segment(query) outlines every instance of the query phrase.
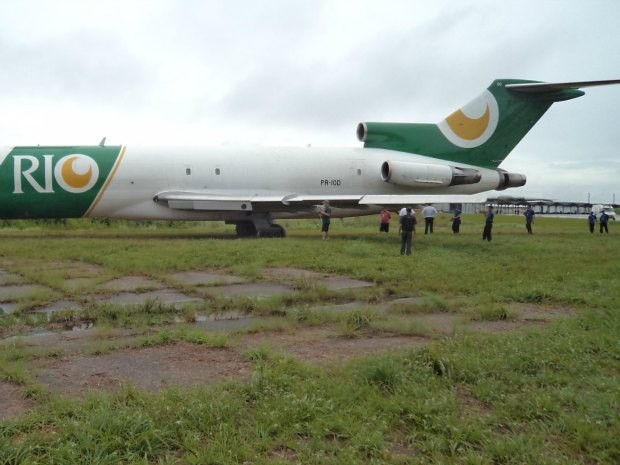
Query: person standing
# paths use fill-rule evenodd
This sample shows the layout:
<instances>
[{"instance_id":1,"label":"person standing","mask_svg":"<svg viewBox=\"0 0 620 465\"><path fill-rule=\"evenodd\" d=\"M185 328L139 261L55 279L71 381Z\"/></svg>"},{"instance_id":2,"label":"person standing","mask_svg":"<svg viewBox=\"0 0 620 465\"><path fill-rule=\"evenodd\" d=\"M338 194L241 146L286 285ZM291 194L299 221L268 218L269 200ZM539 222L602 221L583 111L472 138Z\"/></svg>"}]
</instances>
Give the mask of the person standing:
<instances>
[{"instance_id":1,"label":"person standing","mask_svg":"<svg viewBox=\"0 0 620 465\"><path fill-rule=\"evenodd\" d=\"M389 231L390 222L391 218L391 213L385 208L384 207L381 211L380 216L380 227L379 231L382 232L388 233Z\"/></svg>"},{"instance_id":2,"label":"person standing","mask_svg":"<svg viewBox=\"0 0 620 465\"><path fill-rule=\"evenodd\" d=\"M483 240L487 240L490 242L492 239L492 230L495 214L492 206L488 206L488 210L486 215L485 224L482 237Z\"/></svg>"},{"instance_id":3,"label":"person standing","mask_svg":"<svg viewBox=\"0 0 620 465\"><path fill-rule=\"evenodd\" d=\"M451 218L452 224L452 230L455 234L459 233L460 229L461 219L461 214L462 212L457 206L454 211L452 220Z\"/></svg>"},{"instance_id":4,"label":"person standing","mask_svg":"<svg viewBox=\"0 0 620 465\"><path fill-rule=\"evenodd\" d=\"M526 228L528 232L528 234L533 234L532 231L532 222L534 221L535 213L533 209L530 204L524 213L524 214L526 218Z\"/></svg>"},{"instance_id":5,"label":"person standing","mask_svg":"<svg viewBox=\"0 0 620 465\"><path fill-rule=\"evenodd\" d=\"M415 230L415 226L417 222L415 215L412 214L412 210L408 206L405 216L400 216L400 223L399 232L401 235L401 244L400 255L411 255L412 245L412 240Z\"/></svg>"},{"instance_id":6,"label":"person standing","mask_svg":"<svg viewBox=\"0 0 620 465\"><path fill-rule=\"evenodd\" d=\"M602 234L604 229L607 234L608 232L608 222L609 218L608 214L604 211L602 211L602 212L599 219L599 224L600 234L601 232Z\"/></svg>"},{"instance_id":7,"label":"person standing","mask_svg":"<svg viewBox=\"0 0 620 465\"><path fill-rule=\"evenodd\" d=\"M588 219L589 229L592 234L594 231L595 226L597 222L597 220L596 216L592 210L588 216Z\"/></svg>"},{"instance_id":8,"label":"person standing","mask_svg":"<svg viewBox=\"0 0 620 465\"><path fill-rule=\"evenodd\" d=\"M321 230L322 232L322 240L329 240L329 229L332 209L329 205L329 201L324 199L322 207L319 210L319 217L321 218L322 224Z\"/></svg>"},{"instance_id":9,"label":"person standing","mask_svg":"<svg viewBox=\"0 0 620 465\"><path fill-rule=\"evenodd\" d=\"M429 230L432 235L433 232L433 226L435 217L438 213L437 209L430 204L427 204L422 211L422 215L425 221L425 234L428 234Z\"/></svg>"}]
</instances>

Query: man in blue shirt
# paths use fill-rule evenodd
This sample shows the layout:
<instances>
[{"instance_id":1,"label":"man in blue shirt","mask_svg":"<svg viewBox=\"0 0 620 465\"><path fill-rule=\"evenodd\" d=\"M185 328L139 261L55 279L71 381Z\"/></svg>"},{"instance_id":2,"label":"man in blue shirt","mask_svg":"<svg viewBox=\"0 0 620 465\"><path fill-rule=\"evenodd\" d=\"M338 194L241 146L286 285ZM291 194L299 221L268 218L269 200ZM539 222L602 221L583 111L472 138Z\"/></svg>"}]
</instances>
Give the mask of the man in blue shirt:
<instances>
[{"instance_id":1,"label":"man in blue shirt","mask_svg":"<svg viewBox=\"0 0 620 465\"><path fill-rule=\"evenodd\" d=\"M531 226L534 219L535 213L532 207L528 206L527 210L524 213L524 214L526 218L526 228L528 232L528 234L532 234L532 228Z\"/></svg>"},{"instance_id":2,"label":"man in blue shirt","mask_svg":"<svg viewBox=\"0 0 620 465\"><path fill-rule=\"evenodd\" d=\"M590 232L593 233L594 231L595 225L597 221L596 215L595 215L593 211L591 211L588 217L588 221Z\"/></svg>"},{"instance_id":3,"label":"man in blue shirt","mask_svg":"<svg viewBox=\"0 0 620 465\"><path fill-rule=\"evenodd\" d=\"M604 210L601 214L599 219L600 233L603 233L603 228L607 234L608 232L608 222L609 216Z\"/></svg>"},{"instance_id":4,"label":"man in blue shirt","mask_svg":"<svg viewBox=\"0 0 620 465\"><path fill-rule=\"evenodd\" d=\"M493 207L489 205L488 210L488 211L486 215L485 225L482 238L483 240L487 240L490 242L492 239L492 230L495 213L493 211Z\"/></svg>"}]
</instances>

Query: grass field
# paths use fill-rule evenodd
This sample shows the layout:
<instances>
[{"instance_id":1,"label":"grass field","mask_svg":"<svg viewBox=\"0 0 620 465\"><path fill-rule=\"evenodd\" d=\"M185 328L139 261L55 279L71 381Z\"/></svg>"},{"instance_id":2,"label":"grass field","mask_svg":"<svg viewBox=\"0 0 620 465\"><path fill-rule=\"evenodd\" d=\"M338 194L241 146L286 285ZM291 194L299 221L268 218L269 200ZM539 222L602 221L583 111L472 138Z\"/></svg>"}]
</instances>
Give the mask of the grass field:
<instances>
[{"instance_id":1,"label":"grass field","mask_svg":"<svg viewBox=\"0 0 620 465\"><path fill-rule=\"evenodd\" d=\"M464 332L436 339L422 349L400 351L324 366L313 365L267 348L245 353L253 365L252 380L149 393L127 385L119 393L99 393L79 400L46 393L25 369L24 360L55 354L33 354L18 343L0 345L0 379L25 386L25 395L36 399L36 408L21 416L0 422L0 464L244 464L356 464L620 464L620 290L619 231L612 222L609 235L590 234L585 220L537 217L532 237L526 234L523 217L497 216L492 243L481 240L483 215L465 215L459 236L451 234L448 214L440 217L433 235L417 234L411 257L400 257L396 223L388 235L378 233L378 217L333 220L330 241L321 241L318 221L283 222L289 232L286 239L237 239L231 227L214 223L145 224L72 221L65 223L6 222L0 230L0 259L3 268L52 289L56 294L35 296L39 302L76 295L62 286L63 277L48 264L66 260L99 266L105 280L132 274L156 278L170 272L199 269L232 270L235 274L258 279L266 267L290 267L339 274L376 283L374 290L360 291L361 300L374 303L401 296L421 296L441 311L487 318L509 318L509 306L516 303L570 308L572 316L526 330L489 334ZM254 305L249 311L278 313L286 318L317 302L335 302L338 297L309 284L294 300L270 300L270 309ZM7 337L30 327L50 324L33 318L27 310L0 316L0 328ZM173 339L224 347L229 340L184 332L161 332L143 344L164 344ZM145 309L150 316L135 314L105 322L106 326L140 327L166 323L152 318L157 312ZM348 316L351 331L374 323L363 309ZM201 310L224 305L207 301Z\"/></svg>"}]
</instances>

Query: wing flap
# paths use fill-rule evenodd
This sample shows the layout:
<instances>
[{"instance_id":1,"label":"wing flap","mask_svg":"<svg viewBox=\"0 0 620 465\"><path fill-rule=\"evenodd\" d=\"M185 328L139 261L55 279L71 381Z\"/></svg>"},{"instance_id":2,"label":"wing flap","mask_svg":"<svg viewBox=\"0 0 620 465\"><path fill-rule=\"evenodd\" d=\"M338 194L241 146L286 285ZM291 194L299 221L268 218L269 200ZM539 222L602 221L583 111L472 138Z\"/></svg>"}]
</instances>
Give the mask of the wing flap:
<instances>
[{"instance_id":1,"label":"wing flap","mask_svg":"<svg viewBox=\"0 0 620 465\"><path fill-rule=\"evenodd\" d=\"M230 192L204 192L182 191L167 191L158 193L152 200L157 203L172 209L193 210L238 211L270 210L277 211L284 211L294 208L304 208L317 206L324 200L328 200L334 204L346 206L358 205L363 195L303 195L288 193L281 193L273 192L269 193L253 194Z\"/></svg>"}]
</instances>

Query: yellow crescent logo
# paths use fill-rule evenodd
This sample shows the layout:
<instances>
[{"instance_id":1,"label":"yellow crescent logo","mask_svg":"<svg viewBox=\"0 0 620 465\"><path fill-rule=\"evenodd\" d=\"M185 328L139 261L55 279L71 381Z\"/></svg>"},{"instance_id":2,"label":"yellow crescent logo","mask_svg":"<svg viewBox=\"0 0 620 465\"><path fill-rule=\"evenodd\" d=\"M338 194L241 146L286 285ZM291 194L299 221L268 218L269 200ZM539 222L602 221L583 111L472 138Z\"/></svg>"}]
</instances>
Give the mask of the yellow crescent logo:
<instances>
[{"instance_id":1,"label":"yellow crescent logo","mask_svg":"<svg viewBox=\"0 0 620 465\"><path fill-rule=\"evenodd\" d=\"M467 140L473 140L482 136L489 124L490 116L490 111L487 104L484 114L479 118L471 118L464 114L462 110L458 110L446 118L447 123L454 133L461 138Z\"/></svg>"},{"instance_id":2,"label":"yellow crescent logo","mask_svg":"<svg viewBox=\"0 0 620 465\"><path fill-rule=\"evenodd\" d=\"M87 155L79 154L71 154L60 159L55 166L55 178L59 185L66 191L72 193L80 193L85 192L92 188L98 179L99 169L96 161Z\"/></svg>"},{"instance_id":3,"label":"yellow crescent logo","mask_svg":"<svg viewBox=\"0 0 620 465\"><path fill-rule=\"evenodd\" d=\"M473 148L481 145L488 141L495 131L499 120L499 108L494 96L487 90L462 108L453 113L437 125L442 134L453 144L459 147L466 148Z\"/></svg>"},{"instance_id":4,"label":"yellow crescent logo","mask_svg":"<svg viewBox=\"0 0 620 465\"><path fill-rule=\"evenodd\" d=\"M61 171L62 173L62 179L71 187L75 189L81 189L86 186L92 177L92 167L88 166L88 170L86 173L82 174L76 172L74 166L74 162L79 159L77 156L73 156L63 163Z\"/></svg>"}]
</instances>

